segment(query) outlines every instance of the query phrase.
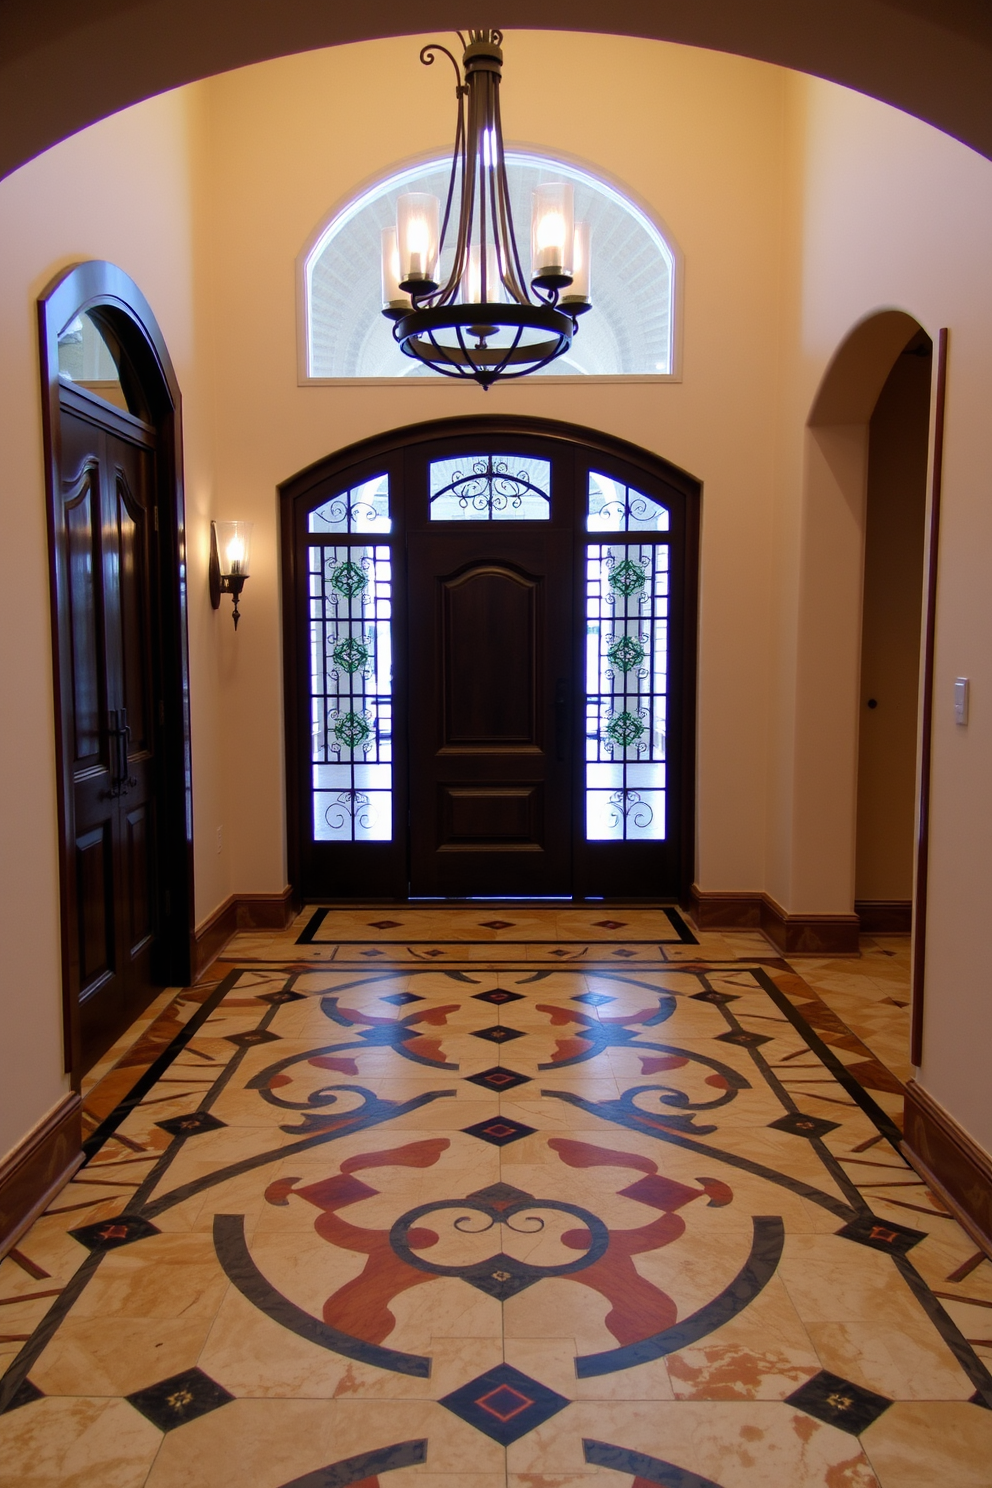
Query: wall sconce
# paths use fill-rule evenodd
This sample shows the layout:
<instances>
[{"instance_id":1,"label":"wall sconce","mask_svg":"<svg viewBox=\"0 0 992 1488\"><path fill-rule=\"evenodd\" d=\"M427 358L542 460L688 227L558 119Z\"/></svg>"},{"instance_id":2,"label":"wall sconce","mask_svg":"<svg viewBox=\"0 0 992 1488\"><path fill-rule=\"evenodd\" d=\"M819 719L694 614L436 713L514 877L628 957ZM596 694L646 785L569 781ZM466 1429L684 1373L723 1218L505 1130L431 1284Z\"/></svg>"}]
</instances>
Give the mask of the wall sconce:
<instances>
[{"instance_id":1,"label":"wall sconce","mask_svg":"<svg viewBox=\"0 0 992 1488\"><path fill-rule=\"evenodd\" d=\"M211 521L211 547L209 569L210 596L213 609L219 608L222 594L229 593L233 599L233 617L235 630L240 619L238 601L249 574L250 546L253 523L241 521Z\"/></svg>"}]
</instances>

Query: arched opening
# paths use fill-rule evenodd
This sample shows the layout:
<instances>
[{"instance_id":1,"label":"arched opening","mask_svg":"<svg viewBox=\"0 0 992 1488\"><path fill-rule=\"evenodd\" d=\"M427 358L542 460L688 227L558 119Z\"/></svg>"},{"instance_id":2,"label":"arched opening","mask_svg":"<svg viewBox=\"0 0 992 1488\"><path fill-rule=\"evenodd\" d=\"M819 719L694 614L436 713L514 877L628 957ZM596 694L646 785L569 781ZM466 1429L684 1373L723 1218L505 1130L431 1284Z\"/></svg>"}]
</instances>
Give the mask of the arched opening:
<instances>
[{"instance_id":1,"label":"arched opening","mask_svg":"<svg viewBox=\"0 0 992 1488\"><path fill-rule=\"evenodd\" d=\"M855 910L859 867L865 885L884 881L874 875L900 871L904 893L916 791L916 711L908 679L919 667L922 561L922 506L929 421L929 388L922 357L902 358L907 348L930 347L918 321L903 311L886 309L864 319L845 339L824 375L809 417L800 582L803 587L797 646L793 866L793 898L832 912L845 933L833 941L832 950L857 952L860 924ZM875 728L879 669L887 676L893 728L888 735ZM898 754L901 787L883 798L881 780L891 785L893 753ZM899 606L899 626L892 624L896 592ZM905 359L918 370L897 371ZM895 563L895 543L905 554ZM913 787L906 785L911 760Z\"/></svg>"}]
</instances>

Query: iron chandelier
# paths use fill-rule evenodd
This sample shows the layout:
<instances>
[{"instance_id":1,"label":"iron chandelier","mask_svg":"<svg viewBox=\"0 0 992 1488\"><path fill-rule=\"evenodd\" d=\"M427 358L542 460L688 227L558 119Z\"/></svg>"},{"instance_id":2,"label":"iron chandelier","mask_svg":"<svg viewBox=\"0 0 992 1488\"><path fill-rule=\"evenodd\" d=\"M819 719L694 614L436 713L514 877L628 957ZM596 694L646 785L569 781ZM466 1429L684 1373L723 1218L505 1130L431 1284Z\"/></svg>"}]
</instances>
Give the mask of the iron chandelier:
<instances>
[{"instance_id":1,"label":"iron chandelier","mask_svg":"<svg viewBox=\"0 0 992 1488\"><path fill-rule=\"evenodd\" d=\"M502 60L502 33L496 30L457 32L464 50L461 68L450 50L436 42L421 49L420 61L431 66L439 53L449 58L456 73L457 121L450 176L442 219L438 197L415 191L398 197L396 226L382 230L382 313L394 322L393 335L403 351L444 376L476 380L485 390L499 379L518 378L535 371L567 352L577 329L577 317L589 308L589 224L574 222L573 187L567 182L547 182L534 190L531 232L531 274L525 275L514 230L506 168L499 100ZM454 249L450 270L444 278L439 263L452 225ZM458 185L457 224L451 223Z\"/></svg>"}]
</instances>

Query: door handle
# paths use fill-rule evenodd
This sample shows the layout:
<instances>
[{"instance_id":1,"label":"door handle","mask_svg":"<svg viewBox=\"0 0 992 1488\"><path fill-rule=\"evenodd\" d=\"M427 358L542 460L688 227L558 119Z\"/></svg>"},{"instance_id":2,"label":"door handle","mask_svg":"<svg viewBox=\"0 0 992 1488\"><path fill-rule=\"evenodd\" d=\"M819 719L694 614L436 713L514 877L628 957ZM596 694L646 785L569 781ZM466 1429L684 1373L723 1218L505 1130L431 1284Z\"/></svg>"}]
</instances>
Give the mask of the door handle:
<instances>
[{"instance_id":1,"label":"door handle","mask_svg":"<svg viewBox=\"0 0 992 1488\"><path fill-rule=\"evenodd\" d=\"M555 710L556 756L559 762L565 761L567 754L568 722L568 684L566 679L559 679L556 685L554 706Z\"/></svg>"},{"instance_id":2,"label":"door handle","mask_svg":"<svg viewBox=\"0 0 992 1488\"><path fill-rule=\"evenodd\" d=\"M136 785L138 781L133 777L129 777L128 750L131 731L127 723L127 708L108 710L108 733L113 742L113 755L111 787L105 794L113 798L117 798L127 793L128 789Z\"/></svg>"}]
</instances>

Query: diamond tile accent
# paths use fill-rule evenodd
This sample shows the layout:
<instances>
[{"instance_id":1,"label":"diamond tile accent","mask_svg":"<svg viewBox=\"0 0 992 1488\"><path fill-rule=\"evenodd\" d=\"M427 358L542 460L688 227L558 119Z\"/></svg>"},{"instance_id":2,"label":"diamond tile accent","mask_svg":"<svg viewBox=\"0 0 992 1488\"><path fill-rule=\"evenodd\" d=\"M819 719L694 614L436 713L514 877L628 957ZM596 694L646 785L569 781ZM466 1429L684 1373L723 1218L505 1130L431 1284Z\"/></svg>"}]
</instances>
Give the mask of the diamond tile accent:
<instances>
[{"instance_id":1,"label":"diamond tile accent","mask_svg":"<svg viewBox=\"0 0 992 1488\"><path fill-rule=\"evenodd\" d=\"M764 1035L743 1030L729 1030L717 1036L717 1040L745 1047L756 1047L767 1042L771 1041L770 1036Z\"/></svg>"},{"instance_id":2,"label":"diamond tile accent","mask_svg":"<svg viewBox=\"0 0 992 1488\"><path fill-rule=\"evenodd\" d=\"M402 923L389 920L385 920L377 922L368 922L372 928L376 928L382 930L401 927Z\"/></svg>"},{"instance_id":3,"label":"diamond tile accent","mask_svg":"<svg viewBox=\"0 0 992 1488\"><path fill-rule=\"evenodd\" d=\"M563 949L559 948L549 952L549 954L558 958L565 957L570 953Z\"/></svg>"},{"instance_id":4,"label":"diamond tile accent","mask_svg":"<svg viewBox=\"0 0 992 1488\"><path fill-rule=\"evenodd\" d=\"M613 930L627 927L627 922L619 922L612 920L606 920L594 923L596 927Z\"/></svg>"},{"instance_id":5,"label":"diamond tile accent","mask_svg":"<svg viewBox=\"0 0 992 1488\"><path fill-rule=\"evenodd\" d=\"M504 1043L525 1036L522 1032L502 1025L495 1025L485 1029L473 1031L473 1036L495 1043Z\"/></svg>"},{"instance_id":6,"label":"diamond tile accent","mask_svg":"<svg viewBox=\"0 0 992 1488\"><path fill-rule=\"evenodd\" d=\"M305 994L285 989L258 996L258 1000L275 1006L298 1000L305 1000Z\"/></svg>"},{"instance_id":7,"label":"diamond tile accent","mask_svg":"<svg viewBox=\"0 0 992 1488\"><path fill-rule=\"evenodd\" d=\"M471 1135L499 1147L503 1147L533 1133L535 1129L512 1119L500 1117L494 1117L464 1129L465 1134Z\"/></svg>"},{"instance_id":8,"label":"diamond tile accent","mask_svg":"<svg viewBox=\"0 0 992 1488\"><path fill-rule=\"evenodd\" d=\"M440 1404L487 1436L503 1445L511 1444L557 1414L571 1402L504 1362L440 1400Z\"/></svg>"},{"instance_id":9,"label":"diamond tile accent","mask_svg":"<svg viewBox=\"0 0 992 1488\"><path fill-rule=\"evenodd\" d=\"M492 929L494 931L513 927L515 922L509 922L498 920L487 922L480 922L481 927Z\"/></svg>"},{"instance_id":10,"label":"diamond tile accent","mask_svg":"<svg viewBox=\"0 0 992 1488\"><path fill-rule=\"evenodd\" d=\"M858 1435L865 1430L887 1410L892 1403L891 1399L864 1388L824 1370L815 1375L798 1389L785 1398L785 1403L797 1407L813 1417L853 1435Z\"/></svg>"},{"instance_id":11,"label":"diamond tile accent","mask_svg":"<svg viewBox=\"0 0 992 1488\"><path fill-rule=\"evenodd\" d=\"M836 1233L840 1236L870 1247L890 1253L905 1254L928 1236L925 1232L890 1221L864 1216L845 1225Z\"/></svg>"},{"instance_id":12,"label":"diamond tile accent","mask_svg":"<svg viewBox=\"0 0 992 1488\"><path fill-rule=\"evenodd\" d=\"M126 1396L127 1401L162 1431L166 1432L206 1414L232 1401L234 1397L199 1368L194 1367Z\"/></svg>"},{"instance_id":13,"label":"diamond tile accent","mask_svg":"<svg viewBox=\"0 0 992 1488\"><path fill-rule=\"evenodd\" d=\"M154 1124L175 1137L187 1138L213 1130L226 1127L226 1123L206 1112L196 1112L186 1115L180 1115Z\"/></svg>"},{"instance_id":14,"label":"diamond tile accent","mask_svg":"<svg viewBox=\"0 0 992 1488\"><path fill-rule=\"evenodd\" d=\"M509 1090L524 1083L530 1083L532 1077L527 1077L499 1066L497 1066L471 1076L467 1077L468 1081L498 1093L505 1090Z\"/></svg>"},{"instance_id":15,"label":"diamond tile accent","mask_svg":"<svg viewBox=\"0 0 992 1488\"><path fill-rule=\"evenodd\" d=\"M68 1232L90 1251L106 1251L130 1244L160 1232L157 1226L145 1219L134 1216L120 1216L77 1228Z\"/></svg>"},{"instance_id":16,"label":"diamond tile accent","mask_svg":"<svg viewBox=\"0 0 992 1488\"><path fill-rule=\"evenodd\" d=\"M596 1007L615 1002L615 998L602 994L590 992L577 995L572 1000L589 1006Z\"/></svg>"},{"instance_id":17,"label":"diamond tile accent","mask_svg":"<svg viewBox=\"0 0 992 1488\"><path fill-rule=\"evenodd\" d=\"M691 1000L700 1000L719 1005L725 1004L739 999L738 995L726 993L711 989L691 995Z\"/></svg>"},{"instance_id":18,"label":"diamond tile accent","mask_svg":"<svg viewBox=\"0 0 992 1488\"><path fill-rule=\"evenodd\" d=\"M44 1397L44 1392L35 1385L29 1378L25 1378L18 1387L0 1414L6 1414L31 1403Z\"/></svg>"},{"instance_id":19,"label":"diamond tile accent","mask_svg":"<svg viewBox=\"0 0 992 1488\"><path fill-rule=\"evenodd\" d=\"M239 1047L245 1048L260 1044L278 1040L281 1036L267 1030L256 1029L233 1035L226 1036L227 1041Z\"/></svg>"},{"instance_id":20,"label":"diamond tile accent","mask_svg":"<svg viewBox=\"0 0 992 1488\"><path fill-rule=\"evenodd\" d=\"M359 953L366 958L373 958L380 957L386 954L385 952L374 948L371 948Z\"/></svg>"},{"instance_id":21,"label":"diamond tile accent","mask_svg":"<svg viewBox=\"0 0 992 1488\"><path fill-rule=\"evenodd\" d=\"M397 1006L402 1006L413 1002L420 1001L425 999L419 995L408 992L402 992L388 995L380 999L384 1002Z\"/></svg>"},{"instance_id":22,"label":"diamond tile accent","mask_svg":"<svg viewBox=\"0 0 992 1488\"><path fill-rule=\"evenodd\" d=\"M797 1112L788 1114L768 1124L770 1128L810 1139L818 1138L835 1129L839 1129L839 1123L805 1113Z\"/></svg>"},{"instance_id":23,"label":"diamond tile accent","mask_svg":"<svg viewBox=\"0 0 992 1488\"><path fill-rule=\"evenodd\" d=\"M617 948L610 953L614 956L624 958L631 958L635 956L637 952L624 948Z\"/></svg>"},{"instance_id":24,"label":"diamond tile accent","mask_svg":"<svg viewBox=\"0 0 992 1488\"><path fill-rule=\"evenodd\" d=\"M505 989L495 989L479 994L473 994L474 999L494 1005L500 1005L518 1000L523 1000L523 994L516 993Z\"/></svg>"}]
</instances>

